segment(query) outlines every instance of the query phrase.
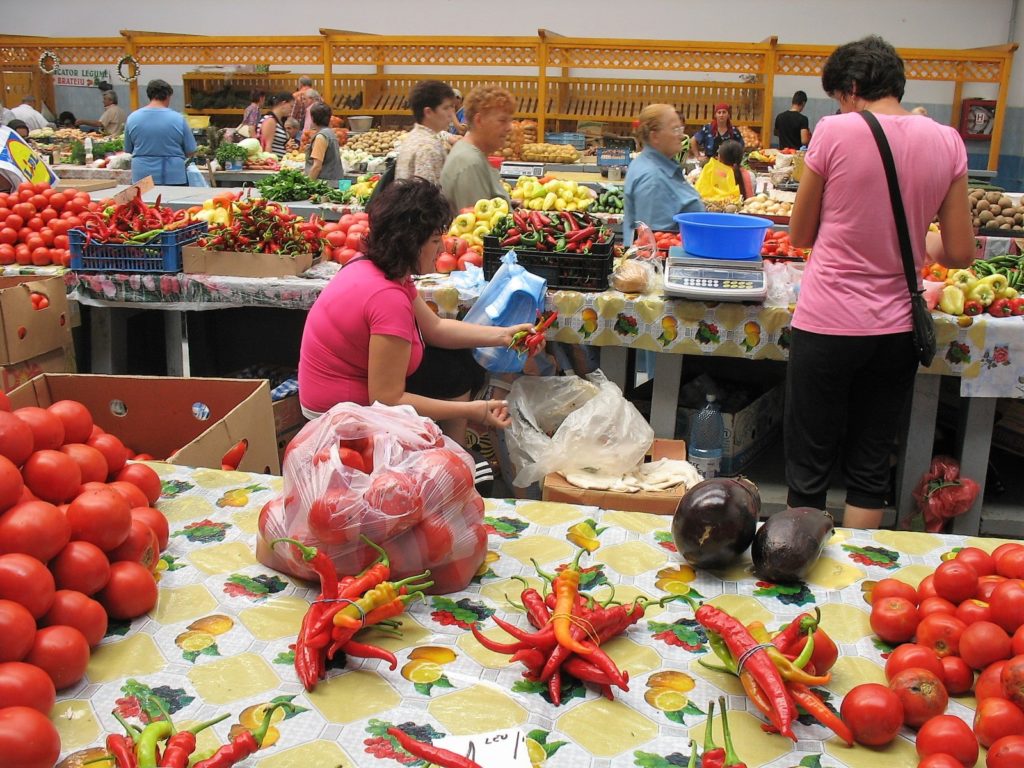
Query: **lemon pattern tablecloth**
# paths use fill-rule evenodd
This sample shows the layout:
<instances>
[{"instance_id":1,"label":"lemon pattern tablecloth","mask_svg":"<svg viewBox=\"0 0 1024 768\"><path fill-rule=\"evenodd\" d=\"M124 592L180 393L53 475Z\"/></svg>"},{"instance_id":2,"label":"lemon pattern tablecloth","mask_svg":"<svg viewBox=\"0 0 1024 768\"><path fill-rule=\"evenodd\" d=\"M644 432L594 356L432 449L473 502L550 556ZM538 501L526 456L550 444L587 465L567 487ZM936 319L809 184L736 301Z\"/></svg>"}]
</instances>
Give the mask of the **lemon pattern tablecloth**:
<instances>
[{"instance_id":1,"label":"lemon pattern tablecloth","mask_svg":"<svg viewBox=\"0 0 1024 768\"><path fill-rule=\"evenodd\" d=\"M289 648L314 589L257 563L252 550L261 506L280 489L281 478L156 464L165 491L158 505L170 521L172 539L159 568L160 598L153 612L128 624L114 624L91 658L85 680L60 694L52 716L62 736L64 755L101 744L105 733L119 730L111 711L139 723L162 702L180 724L195 723L229 711L231 718L201 735L199 750L227 741L238 728L255 726L267 701L284 701L293 705L275 722L266 747L244 765L277 768L425 766L404 756L401 763L384 732L389 724L413 724L423 739L517 727L525 732L535 766L666 768L686 764L688 735L702 737L708 699L726 694L741 756L749 766L845 768L916 767L912 733L906 730L885 752L840 746L822 726L797 724L798 744L764 733L735 680L696 664L709 648L685 604L649 609L647 618L605 648L630 677L630 689L609 702L591 688L567 681L561 707L551 706L542 687L523 680L520 667L480 647L467 628L475 622L489 637L508 639L488 618L496 614L527 627L526 617L504 599L522 590L512 576L525 576L539 586L530 558L550 570L570 559L588 531L577 524L590 520L603 528L584 563L583 587L602 596L613 586L620 601L684 592L708 600L746 621L761 619L772 627L816 606L842 653L825 694L832 707L857 682L884 681L883 664L889 649L871 636L865 595L874 580L891 576L916 585L953 548L969 544L992 550L999 541L903 532L838 530L804 585L783 587L756 580L747 559L723 573L694 572L676 553L669 531L670 518L553 503L487 500L489 552L473 583L463 593L430 597L402 617L404 636L395 640L366 630L367 639L395 651L400 667L392 673L382 661L352 659L308 695L297 681ZM949 711L971 722L973 699L952 699Z\"/></svg>"}]
</instances>

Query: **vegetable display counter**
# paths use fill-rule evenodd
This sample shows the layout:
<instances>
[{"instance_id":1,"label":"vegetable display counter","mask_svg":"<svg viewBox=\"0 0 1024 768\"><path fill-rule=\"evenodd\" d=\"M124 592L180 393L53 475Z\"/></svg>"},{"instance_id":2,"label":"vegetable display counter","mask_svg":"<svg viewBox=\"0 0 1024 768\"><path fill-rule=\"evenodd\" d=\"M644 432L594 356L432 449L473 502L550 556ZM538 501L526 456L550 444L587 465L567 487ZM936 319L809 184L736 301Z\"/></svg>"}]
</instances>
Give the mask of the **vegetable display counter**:
<instances>
[{"instance_id":1,"label":"vegetable display counter","mask_svg":"<svg viewBox=\"0 0 1024 768\"><path fill-rule=\"evenodd\" d=\"M400 639L363 629L365 640L393 651L400 665L393 673L383 661L351 658L308 694L297 680L290 648L315 589L258 564L253 554L259 509L279 488L282 478L153 464L164 484L158 505L170 520L171 542L158 569L160 594L155 610L129 624L113 624L90 660L85 679L60 694L53 712L66 755L101 744L105 734L121 731L113 712L138 725L165 707L179 724L198 723L229 712L231 717L199 735L199 752L229 741L242 727L255 728L267 703L287 704L273 720L264 748L243 765L282 768L426 765L398 752L385 731L395 725L423 740L516 728L525 736L529 761L513 765L669 768L687 763L689 737L702 743L708 700L725 694L738 755L748 766L844 768L912 768L918 764L911 730L905 729L886 749L847 748L826 729L802 717L793 725L799 742L766 733L736 679L697 664L710 647L690 608L681 602L649 607L646 618L603 646L619 667L629 672L629 690L608 701L595 688L564 677L561 707L551 705L545 685L526 682L520 665L481 647L469 630L474 625L492 640L509 641L492 620L495 615L527 629L526 617L505 599L523 588L513 577L525 577L539 587L531 557L548 572L573 559L584 531L590 553L583 561L581 589L628 603L638 596L656 599L684 593L717 606L746 623L759 619L771 628L819 607L823 625L842 652L829 685L817 690L831 708L857 683L884 682L883 664L891 649L872 635L866 593L872 582L889 576L916 585L952 548L970 545L991 551L1000 541L904 532L837 530L804 584L782 586L756 580L749 572L749 557L721 574L692 570L676 553L669 530L671 518L552 503L487 500L488 554L469 587L461 593L428 597L403 616ZM972 722L974 699L951 698L948 712Z\"/></svg>"}]
</instances>

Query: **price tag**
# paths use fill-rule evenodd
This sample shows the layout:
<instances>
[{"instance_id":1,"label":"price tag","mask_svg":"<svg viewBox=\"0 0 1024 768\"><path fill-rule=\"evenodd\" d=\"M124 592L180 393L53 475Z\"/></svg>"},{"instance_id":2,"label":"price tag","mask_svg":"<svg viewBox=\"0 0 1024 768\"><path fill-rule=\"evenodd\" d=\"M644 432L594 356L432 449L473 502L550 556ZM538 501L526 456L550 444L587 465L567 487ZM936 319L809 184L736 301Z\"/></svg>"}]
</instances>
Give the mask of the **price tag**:
<instances>
[{"instance_id":1,"label":"price tag","mask_svg":"<svg viewBox=\"0 0 1024 768\"><path fill-rule=\"evenodd\" d=\"M137 195L144 194L153 188L154 184L152 176L147 176L113 196L112 199L116 205L124 205L129 203L134 200Z\"/></svg>"},{"instance_id":2,"label":"price tag","mask_svg":"<svg viewBox=\"0 0 1024 768\"><path fill-rule=\"evenodd\" d=\"M487 733L462 736L450 736L432 741L434 745L470 758L485 768L531 768L525 736L521 730L515 728Z\"/></svg>"}]
</instances>

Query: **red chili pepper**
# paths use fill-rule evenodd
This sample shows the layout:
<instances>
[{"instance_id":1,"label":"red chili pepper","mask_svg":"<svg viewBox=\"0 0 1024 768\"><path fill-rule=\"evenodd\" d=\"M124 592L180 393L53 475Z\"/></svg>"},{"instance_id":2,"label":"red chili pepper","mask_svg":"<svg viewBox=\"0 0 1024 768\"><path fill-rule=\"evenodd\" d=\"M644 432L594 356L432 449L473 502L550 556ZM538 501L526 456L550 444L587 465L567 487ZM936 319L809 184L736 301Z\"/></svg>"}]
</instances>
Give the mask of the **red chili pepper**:
<instances>
[{"instance_id":1,"label":"red chili pepper","mask_svg":"<svg viewBox=\"0 0 1024 768\"><path fill-rule=\"evenodd\" d=\"M715 700L709 700L708 707L707 717L705 725L705 731L703 751L701 755L701 768L723 768L726 755L726 750L721 747L717 747L714 741L712 732L715 704Z\"/></svg>"},{"instance_id":2,"label":"red chili pepper","mask_svg":"<svg viewBox=\"0 0 1024 768\"><path fill-rule=\"evenodd\" d=\"M271 725L271 719L275 711L287 705L281 704L276 704L268 708L259 726L255 731L243 730L228 744L222 746L211 757L196 763L192 768L227 768L253 754L259 750Z\"/></svg>"},{"instance_id":3,"label":"red chili pepper","mask_svg":"<svg viewBox=\"0 0 1024 768\"><path fill-rule=\"evenodd\" d=\"M477 762L456 753L414 739L398 728L392 727L387 729L387 733L397 740L399 744L406 752L443 768L483 768Z\"/></svg>"},{"instance_id":4,"label":"red chili pepper","mask_svg":"<svg viewBox=\"0 0 1024 768\"><path fill-rule=\"evenodd\" d=\"M578 230L566 236L567 242L579 242L584 241L593 236L597 232L597 228L594 225Z\"/></svg>"},{"instance_id":5,"label":"red chili pepper","mask_svg":"<svg viewBox=\"0 0 1024 768\"><path fill-rule=\"evenodd\" d=\"M795 700L807 713L832 730L851 747L854 742L852 732L842 719L832 712L818 696L808 687L800 683L788 682L787 688Z\"/></svg>"},{"instance_id":6,"label":"red chili pepper","mask_svg":"<svg viewBox=\"0 0 1024 768\"><path fill-rule=\"evenodd\" d=\"M134 744L130 737L117 734L111 734L106 737L105 744L106 750L114 759L117 768L137 768L138 763L134 750Z\"/></svg>"},{"instance_id":7,"label":"red chili pepper","mask_svg":"<svg viewBox=\"0 0 1024 768\"><path fill-rule=\"evenodd\" d=\"M350 639L342 648L346 654L360 658L380 659L388 662L393 672L397 667L397 659L393 653L387 650L371 644L360 643Z\"/></svg>"},{"instance_id":8,"label":"red chili pepper","mask_svg":"<svg viewBox=\"0 0 1024 768\"><path fill-rule=\"evenodd\" d=\"M482 633L475 625L471 625L471 631L477 641L486 649L496 653L507 654L515 654L522 650L535 650L535 647L529 643L520 641L512 644L503 643L493 640Z\"/></svg>"},{"instance_id":9,"label":"red chili pepper","mask_svg":"<svg viewBox=\"0 0 1024 768\"><path fill-rule=\"evenodd\" d=\"M772 643L783 653L791 653L800 641L806 639L807 630L816 628L820 620L820 609L816 607L814 616L808 613L801 613L788 624L786 628L775 635L772 639Z\"/></svg>"}]
</instances>

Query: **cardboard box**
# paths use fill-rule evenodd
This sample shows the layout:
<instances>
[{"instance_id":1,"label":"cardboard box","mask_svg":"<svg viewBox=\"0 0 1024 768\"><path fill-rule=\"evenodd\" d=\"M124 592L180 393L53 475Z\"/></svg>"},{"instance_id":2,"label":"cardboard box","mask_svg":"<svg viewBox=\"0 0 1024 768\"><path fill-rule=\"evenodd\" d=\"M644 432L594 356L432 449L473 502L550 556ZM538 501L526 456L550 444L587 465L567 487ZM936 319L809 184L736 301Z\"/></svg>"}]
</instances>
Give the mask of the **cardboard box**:
<instances>
[{"instance_id":1,"label":"cardboard box","mask_svg":"<svg viewBox=\"0 0 1024 768\"><path fill-rule=\"evenodd\" d=\"M772 443L781 429L784 403L784 381L773 385L736 413L723 413L724 439L721 475L738 475L758 454ZM676 435L688 435L690 421L700 409L680 407L677 412Z\"/></svg>"},{"instance_id":2,"label":"cardboard box","mask_svg":"<svg viewBox=\"0 0 1024 768\"><path fill-rule=\"evenodd\" d=\"M654 492L642 491L635 493L614 492L580 488L571 484L559 473L550 473L544 477L542 496L543 501L560 502L573 504L597 506L602 509L641 512L669 515L673 514L685 492L685 487L681 486L666 491ZM648 458L654 460L665 458L686 460L686 441L656 438L653 442Z\"/></svg>"},{"instance_id":3,"label":"cardboard box","mask_svg":"<svg viewBox=\"0 0 1024 768\"><path fill-rule=\"evenodd\" d=\"M137 452L164 457L172 464L220 469L223 455L242 439L248 440L248 447L238 467L240 471L279 474L280 470L269 385L265 380L251 380L56 374L43 373L8 394L13 408L35 405L45 407L60 399L75 399L88 407L97 425L115 435Z\"/></svg>"},{"instance_id":4,"label":"cardboard box","mask_svg":"<svg viewBox=\"0 0 1024 768\"><path fill-rule=\"evenodd\" d=\"M0 390L6 393L17 388L36 377L44 373L76 373L76 363L73 345L67 347L51 350L31 359L0 368Z\"/></svg>"},{"instance_id":5,"label":"cardboard box","mask_svg":"<svg viewBox=\"0 0 1024 768\"><path fill-rule=\"evenodd\" d=\"M275 425L275 432L279 435L295 428L304 425L307 420L303 415L297 394L272 402L272 407Z\"/></svg>"},{"instance_id":6,"label":"cardboard box","mask_svg":"<svg viewBox=\"0 0 1024 768\"><path fill-rule=\"evenodd\" d=\"M183 251L183 272L190 273L247 277L283 277L300 275L312 266L314 259L312 254L308 253L294 255L212 251L195 246L184 246Z\"/></svg>"},{"instance_id":7,"label":"cardboard box","mask_svg":"<svg viewBox=\"0 0 1024 768\"><path fill-rule=\"evenodd\" d=\"M71 326L64 279L58 276L40 277L17 277L0 277L0 365L7 365L31 359L51 351L65 348L71 344ZM45 309L34 309L31 299L33 292L47 296L49 304Z\"/></svg>"}]
</instances>

